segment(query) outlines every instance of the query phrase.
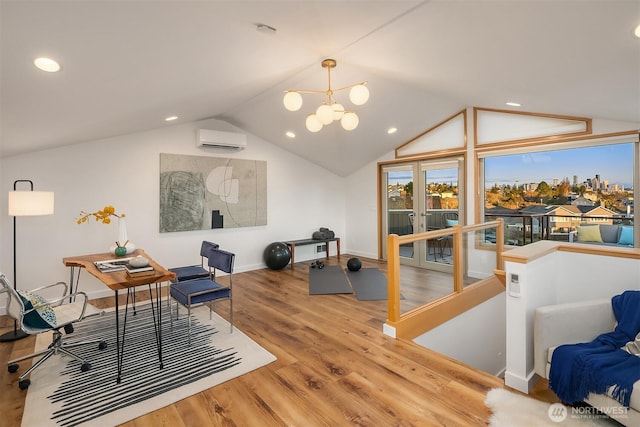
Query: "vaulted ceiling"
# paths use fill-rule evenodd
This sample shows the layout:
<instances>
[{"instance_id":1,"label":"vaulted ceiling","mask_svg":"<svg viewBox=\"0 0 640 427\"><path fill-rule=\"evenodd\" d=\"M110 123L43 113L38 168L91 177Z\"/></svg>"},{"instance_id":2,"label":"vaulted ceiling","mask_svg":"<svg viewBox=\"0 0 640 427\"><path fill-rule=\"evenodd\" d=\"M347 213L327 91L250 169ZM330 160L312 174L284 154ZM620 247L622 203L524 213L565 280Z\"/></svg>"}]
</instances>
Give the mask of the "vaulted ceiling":
<instances>
[{"instance_id":1,"label":"vaulted ceiling","mask_svg":"<svg viewBox=\"0 0 640 427\"><path fill-rule=\"evenodd\" d=\"M489 0L449 1L82 1L0 1L1 69L0 103L2 157L209 118L225 120L344 177L464 108L474 106L640 122L640 39L632 35L640 20L640 1L499 1ZM281 102L285 89L327 89L327 72L319 65L325 57L338 60L331 77L333 88L367 80L370 93L369 103L355 108L361 121L354 131L345 131L336 122L313 134L305 129L305 118L324 100L321 95L306 94L300 112L288 112ZM61 72L50 74L34 68L33 59L42 55L54 58L62 64ZM257 30L258 23L275 28L274 34ZM339 92L335 98L348 106L347 92ZM521 103L522 107L506 107L508 100ZM164 118L173 114L180 118L168 124ZM399 131L389 136L386 131L394 125ZM287 131L295 132L295 139L284 136Z\"/></svg>"}]
</instances>

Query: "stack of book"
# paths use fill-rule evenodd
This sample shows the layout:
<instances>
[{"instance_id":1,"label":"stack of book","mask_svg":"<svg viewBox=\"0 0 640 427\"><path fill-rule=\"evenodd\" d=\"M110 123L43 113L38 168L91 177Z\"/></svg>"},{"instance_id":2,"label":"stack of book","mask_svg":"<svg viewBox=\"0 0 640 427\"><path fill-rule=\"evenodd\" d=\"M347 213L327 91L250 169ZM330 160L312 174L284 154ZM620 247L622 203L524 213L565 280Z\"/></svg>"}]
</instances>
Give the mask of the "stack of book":
<instances>
[{"instance_id":1,"label":"stack of book","mask_svg":"<svg viewBox=\"0 0 640 427\"><path fill-rule=\"evenodd\" d=\"M132 277L137 277L151 275L155 274L155 271L153 267L149 265L142 267L134 267L126 263L125 268L127 275L131 276Z\"/></svg>"}]
</instances>

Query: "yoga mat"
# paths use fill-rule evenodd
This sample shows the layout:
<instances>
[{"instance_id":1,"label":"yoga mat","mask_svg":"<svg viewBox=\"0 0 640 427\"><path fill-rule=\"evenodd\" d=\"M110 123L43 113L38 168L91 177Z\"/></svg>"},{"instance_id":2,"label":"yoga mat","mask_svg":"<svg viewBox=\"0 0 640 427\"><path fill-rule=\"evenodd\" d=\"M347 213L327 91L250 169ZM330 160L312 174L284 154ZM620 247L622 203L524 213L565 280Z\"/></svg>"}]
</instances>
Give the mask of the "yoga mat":
<instances>
[{"instance_id":1,"label":"yoga mat","mask_svg":"<svg viewBox=\"0 0 640 427\"><path fill-rule=\"evenodd\" d=\"M358 300L387 300L387 279L378 268L363 268L357 271L345 270L349 280Z\"/></svg>"},{"instance_id":2,"label":"yoga mat","mask_svg":"<svg viewBox=\"0 0 640 427\"><path fill-rule=\"evenodd\" d=\"M322 269L309 267L309 295L335 294L349 294L353 293L341 266L326 266Z\"/></svg>"}]
</instances>

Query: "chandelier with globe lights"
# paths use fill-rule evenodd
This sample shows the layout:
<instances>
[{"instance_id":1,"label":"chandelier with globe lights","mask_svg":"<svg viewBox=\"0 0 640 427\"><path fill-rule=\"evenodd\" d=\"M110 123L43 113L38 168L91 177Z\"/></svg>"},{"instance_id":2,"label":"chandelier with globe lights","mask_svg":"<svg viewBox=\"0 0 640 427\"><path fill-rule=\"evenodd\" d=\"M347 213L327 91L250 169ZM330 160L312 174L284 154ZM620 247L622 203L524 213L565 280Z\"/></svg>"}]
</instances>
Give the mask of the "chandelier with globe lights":
<instances>
[{"instance_id":1,"label":"chandelier with globe lights","mask_svg":"<svg viewBox=\"0 0 640 427\"><path fill-rule=\"evenodd\" d=\"M355 111L350 110L346 110L344 106L335 100L334 95L337 92L350 89L349 96L350 101L357 106L365 104L369 98L369 91L366 85L366 81L335 89L331 88L331 69L336 67L336 60L332 59L326 59L321 62L322 67L327 69L328 75L328 90L286 90L283 101L285 108L290 111L298 111L302 106L303 101L301 93L307 93L324 94L328 97L316 110L315 112L308 115L306 119L306 128L311 132L318 132L326 125L330 124L334 121L340 121L341 125L345 130L350 131L356 128L359 123L359 119Z\"/></svg>"}]
</instances>

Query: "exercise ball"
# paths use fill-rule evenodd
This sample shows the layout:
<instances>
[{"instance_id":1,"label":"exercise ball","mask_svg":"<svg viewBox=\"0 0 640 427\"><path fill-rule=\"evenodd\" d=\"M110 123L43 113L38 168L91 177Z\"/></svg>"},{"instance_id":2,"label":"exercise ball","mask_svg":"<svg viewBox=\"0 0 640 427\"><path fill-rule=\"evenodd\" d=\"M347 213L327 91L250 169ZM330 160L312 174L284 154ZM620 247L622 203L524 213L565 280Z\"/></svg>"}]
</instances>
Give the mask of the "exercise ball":
<instances>
[{"instance_id":1,"label":"exercise ball","mask_svg":"<svg viewBox=\"0 0 640 427\"><path fill-rule=\"evenodd\" d=\"M279 270L285 267L289 262L291 258L291 253L289 247L285 244L281 242L275 242L268 245L265 249L263 254L264 260L267 266L271 269L275 270Z\"/></svg>"},{"instance_id":2,"label":"exercise ball","mask_svg":"<svg viewBox=\"0 0 640 427\"><path fill-rule=\"evenodd\" d=\"M357 258L350 258L347 262L347 267L349 271L357 271L361 269L362 265L361 261Z\"/></svg>"}]
</instances>

